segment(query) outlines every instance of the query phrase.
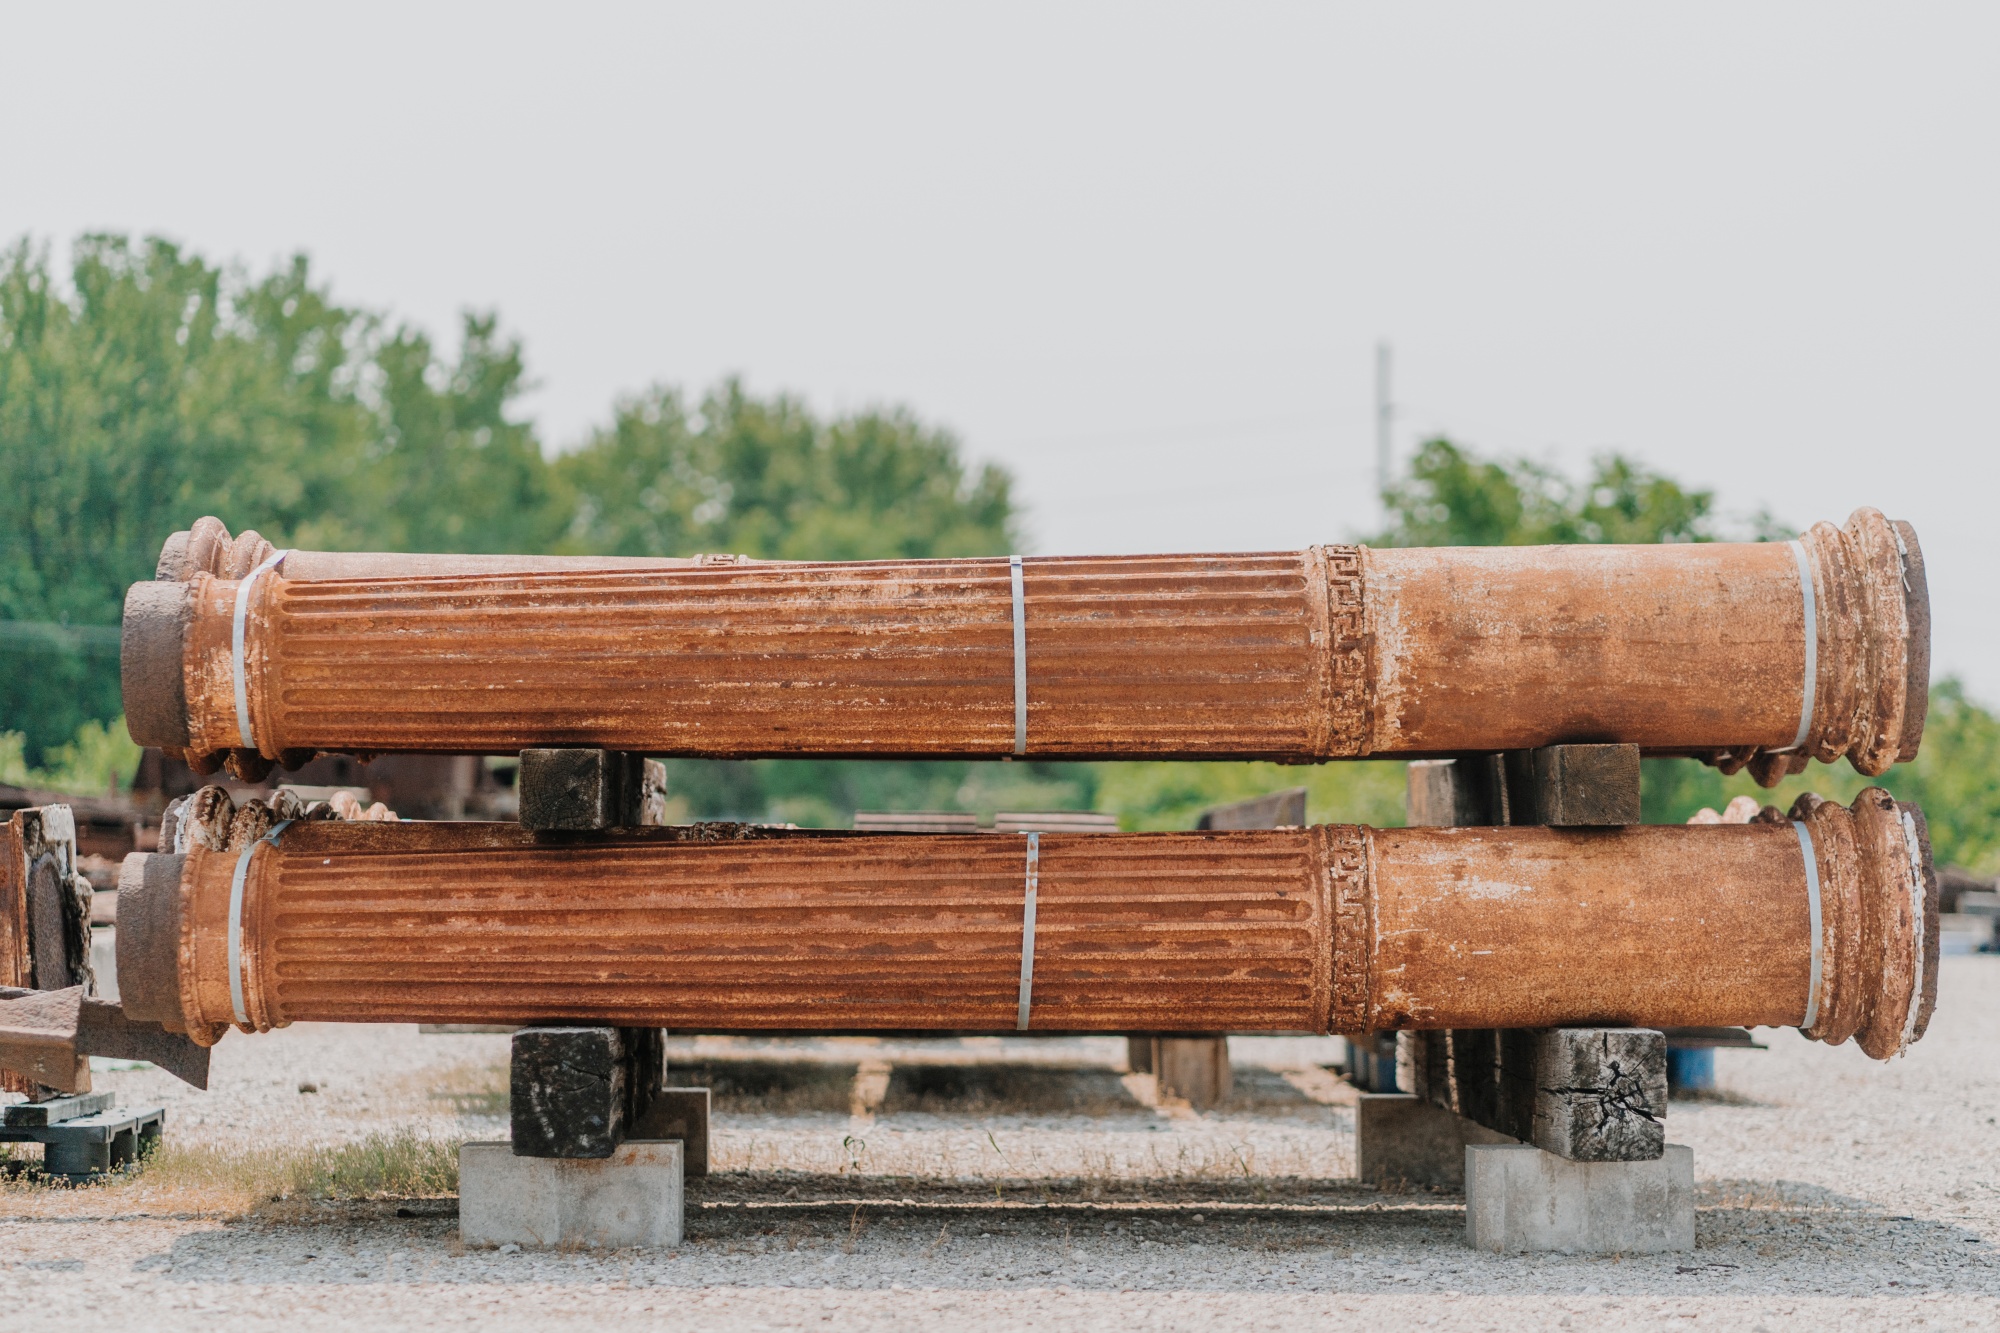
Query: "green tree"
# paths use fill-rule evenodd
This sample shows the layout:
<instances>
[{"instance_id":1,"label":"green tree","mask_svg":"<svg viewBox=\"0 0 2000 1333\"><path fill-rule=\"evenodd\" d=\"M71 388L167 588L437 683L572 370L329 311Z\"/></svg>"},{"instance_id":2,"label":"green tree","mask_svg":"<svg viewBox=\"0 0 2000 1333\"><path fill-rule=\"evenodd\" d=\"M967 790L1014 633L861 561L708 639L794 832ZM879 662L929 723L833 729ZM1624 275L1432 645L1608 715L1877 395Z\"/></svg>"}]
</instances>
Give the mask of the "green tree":
<instances>
[{"instance_id":1,"label":"green tree","mask_svg":"<svg viewBox=\"0 0 2000 1333\"><path fill-rule=\"evenodd\" d=\"M166 240L86 235L74 245L68 271L59 277L45 249L23 239L0 254L0 466L10 483L0 495L0 730L21 731L29 761L76 735L83 721L118 715L116 629L126 586L150 575L163 537L206 513L240 531L253 526L275 541L368 548L545 549L565 520L532 430L510 414L524 382L519 346L498 336L492 316L468 316L459 360L442 362L425 336L334 301L301 255L258 277L214 265Z\"/></svg>"},{"instance_id":2,"label":"green tree","mask_svg":"<svg viewBox=\"0 0 2000 1333\"><path fill-rule=\"evenodd\" d=\"M1378 546L1531 545L1596 542L1631 543L1715 540L1714 494L1690 490L1618 454L1594 458L1588 476L1576 481L1534 460L1483 460L1446 438L1425 441L1411 463L1408 477L1383 493L1391 524L1370 542Z\"/></svg>"},{"instance_id":3,"label":"green tree","mask_svg":"<svg viewBox=\"0 0 2000 1333\"><path fill-rule=\"evenodd\" d=\"M305 529L300 537L322 537L325 544L394 551L541 552L552 548L569 514L532 425L514 417L515 404L527 385L521 343L500 334L495 314L465 314L457 361L443 360L426 333L403 327L369 349L379 387L372 396L369 440L353 461L359 466L325 533Z\"/></svg>"},{"instance_id":4,"label":"green tree","mask_svg":"<svg viewBox=\"0 0 2000 1333\"><path fill-rule=\"evenodd\" d=\"M207 510L231 518L302 515L334 500L310 464L358 441L361 421L328 391L347 365L352 318L311 291L301 261L253 284L223 272L167 242L92 236L77 242L66 288L57 281L45 251L22 241L0 256L0 466L10 483L0 493L0 620L113 627L128 583L150 572L165 533ZM0 725L24 731L31 757L70 738L86 718L111 718L118 712L115 646L87 636L63 648L26 630L7 634L0 680Z\"/></svg>"},{"instance_id":5,"label":"green tree","mask_svg":"<svg viewBox=\"0 0 2000 1333\"><path fill-rule=\"evenodd\" d=\"M564 546L593 553L630 555L743 554L766 558L839 560L1007 554L1018 547L1008 475L995 466L969 471L953 438L901 410L873 411L824 422L791 397L755 398L733 379L710 391L693 410L677 390L661 387L617 404L612 423L556 465L572 506Z\"/></svg>"}]
</instances>

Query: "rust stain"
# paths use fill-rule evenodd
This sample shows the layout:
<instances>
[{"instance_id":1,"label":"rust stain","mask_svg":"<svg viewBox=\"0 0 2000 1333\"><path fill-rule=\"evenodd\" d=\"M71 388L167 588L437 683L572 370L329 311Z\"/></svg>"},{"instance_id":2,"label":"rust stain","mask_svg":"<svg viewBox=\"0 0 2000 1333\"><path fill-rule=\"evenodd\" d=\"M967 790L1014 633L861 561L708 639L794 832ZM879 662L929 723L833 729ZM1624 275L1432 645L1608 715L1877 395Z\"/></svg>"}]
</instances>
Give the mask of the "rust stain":
<instances>
[{"instance_id":1,"label":"rust stain","mask_svg":"<svg viewBox=\"0 0 2000 1333\"><path fill-rule=\"evenodd\" d=\"M1496 751L1566 742L1619 741L1751 770L1769 785L1814 757L1875 773L1915 753L1924 720L1928 623L1914 533L1863 509L1843 529L1821 523L1799 539L1814 572L1816 623L1807 628L1798 566L1789 543L1379 550L1345 546L1266 554L1031 559L1025 563L1026 755L1043 758L1261 758L1292 762ZM230 751L252 767L326 751L505 752L543 745L605 746L678 756L1003 757L1015 752L1012 585L1005 559L850 563L652 562L639 566L535 557L506 572L480 572L487 557L297 556L250 591L243 681L259 754L249 755L237 718L231 620L244 563L268 547L210 532L161 568L190 576L179 662L158 673L128 662L128 691L178 682L170 700L127 700L129 717L186 716L185 733L137 738L177 750L207 772ZM1816 648L1811 730L1798 752L1808 632Z\"/></svg>"},{"instance_id":2,"label":"rust stain","mask_svg":"<svg viewBox=\"0 0 2000 1333\"><path fill-rule=\"evenodd\" d=\"M1514 828L1372 830L1348 826L1228 833L1041 836L1031 1028L1064 1031L1323 1031L1618 1024L1693 1026L1801 1025L1808 1009L1812 944L1805 859L1795 829L1786 823L1581 830ZM246 1027L259 1030L294 1021L590 1022L706 1029L1014 1031L1019 982L1026 839L735 830L721 842L694 826L542 840L511 825L304 822L248 853L241 937ZM1826 802L1798 812L1812 828L1822 892L1824 967L1815 1037L1887 1057L1922 1032L1935 976L1936 893L1905 829L1913 811L1872 788L1847 809ZM158 936L120 941L159 975L178 975L182 1021L210 1041L234 1021L228 948L230 887L245 848L188 852L175 912L146 914ZM1507 893L1464 894L1465 882L1505 884Z\"/></svg>"}]
</instances>

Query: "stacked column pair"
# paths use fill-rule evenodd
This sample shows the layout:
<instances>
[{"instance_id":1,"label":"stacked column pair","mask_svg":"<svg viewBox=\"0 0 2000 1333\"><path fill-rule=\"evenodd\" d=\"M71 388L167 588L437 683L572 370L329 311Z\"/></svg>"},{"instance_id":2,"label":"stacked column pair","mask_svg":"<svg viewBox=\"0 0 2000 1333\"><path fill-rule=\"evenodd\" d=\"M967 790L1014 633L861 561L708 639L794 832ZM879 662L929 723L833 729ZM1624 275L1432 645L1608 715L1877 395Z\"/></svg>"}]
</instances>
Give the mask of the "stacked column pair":
<instances>
[{"instance_id":1,"label":"stacked column pair","mask_svg":"<svg viewBox=\"0 0 2000 1333\"><path fill-rule=\"evenodd\" d=\"M1615 742L1749 770L1768 786L1816 758L1877 774L1917 753L1926 703L1928 616L1921 554L1909 527L1868 510L1785 543L1383 550L1348 546L1276 554L820 563L354 555L282 551L209 520L167 543L158 579L132 588L125 620L125 707L136 740L249 779L328 751L489 753L582 746L691 757L1331 760L1482 753L1575 742ZM1381 830L1338 825L1264 832L985 836L876 835L694 826L549 837L508 825L298 823L248 844L133 859L121 884L120 977L129 1012L181 1024L199 1040L301 1020L603 1023L717 1030L1040 1031L1334 1031L1573 1024L1789 1025L1887 1057L1920 1035L1934 990L1936 910L1920 813L1872 787L1854 801L1752 826Z\"/></svg>"}]
</instances>

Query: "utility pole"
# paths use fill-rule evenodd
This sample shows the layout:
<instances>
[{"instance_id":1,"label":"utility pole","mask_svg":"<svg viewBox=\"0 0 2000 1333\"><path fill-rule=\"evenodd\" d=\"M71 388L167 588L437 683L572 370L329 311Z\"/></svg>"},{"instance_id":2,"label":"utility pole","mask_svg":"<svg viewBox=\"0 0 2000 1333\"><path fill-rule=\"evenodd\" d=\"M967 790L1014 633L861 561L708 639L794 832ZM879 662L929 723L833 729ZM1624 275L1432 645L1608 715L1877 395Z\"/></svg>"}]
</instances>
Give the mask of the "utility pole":
<instances>
[{"instance_id":1,"label":"utility pole","mask_svg":"<svg viewBox=\"0 0 2000 1333\"><path fill-rule=\"evenodd\" d=\"M1392 433L1394 410L1391 389L1391 347L1387 341L1379 341L1376 346L1375 371L1375 406L1377 463L1376 468L1378 495L1387 493L1391 479L1392 457Z\"/></svg>"}]
</instances>

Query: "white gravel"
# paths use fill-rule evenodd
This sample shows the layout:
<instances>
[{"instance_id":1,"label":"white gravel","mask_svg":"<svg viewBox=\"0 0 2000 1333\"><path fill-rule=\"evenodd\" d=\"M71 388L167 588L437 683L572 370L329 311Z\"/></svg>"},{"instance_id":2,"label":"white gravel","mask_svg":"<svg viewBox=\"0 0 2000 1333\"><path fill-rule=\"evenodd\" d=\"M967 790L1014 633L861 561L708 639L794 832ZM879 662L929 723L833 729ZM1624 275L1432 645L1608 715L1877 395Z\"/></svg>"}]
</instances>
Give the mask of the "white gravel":
<instances>
[{"instance_id":1,"label":"white gravel","mask_svg":"<svg viewBox=\"0 0 2000 1333\"><path fill-rule=\"evenodd\" d=\"M1098 1067L1044 1075L1114 1098L1085 1112L1005 1104L986 1116L899 1109L895 1087L876 1113L813 1109L718 1116L715 1176L690 1190L689 1239L676 1253L501 1254L459 1247L451 1201L318 1206L231 1219L175 1214L147 1201L142 1181L64 1194L0 1194L0 1327L307 1328L697 1326L704 1329L1069 1326L1262 1330L1291 1324L1385 1327L1959 1328L2000 1324L2000 1128L1995 1125L2000 1053L1987 1021L2000 997L2000 957L1947 957L1933 1032L1908 1058L1888 1065L1772 1032L1770 1051L1719 1053L1725 1100L1673 1104L1668 1138L1693 1146L1701 1201L1693 1254L1655 1257L1487 1256L1463 1247L1463 1207L1449 1195L1383 1195L1341 1182L1351 1156L1351 1112L1297 1063L1311 1048L1238 1043L1239 1102L1208 1116L1116 1102L1118 1047L1102 1043L1037 1048L1036 1061ZM419 1036L409 1029L304 1028L218 1047L214 1091L171 1095L156 1071L103 1075L128 1101L167 1100L170 1136L219 1142L286 1135L322 1143L404 1123L455 1137L487 1137L503 1126L429 1095L436 1084L473 1088L505 1059L504 1036ZM822 1060L909 1065L973 1053L829 1042ZM730 1049L681 1047L678 1060ZM1016 1061L1012 1042L987 1050Z\"/></svg>"}]
</instances>

